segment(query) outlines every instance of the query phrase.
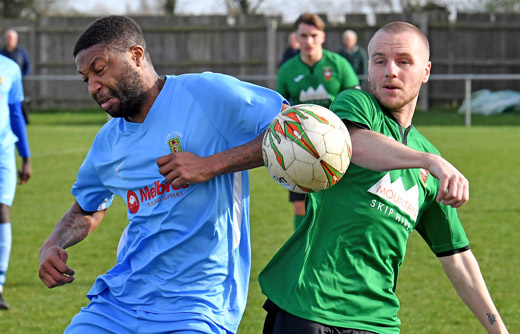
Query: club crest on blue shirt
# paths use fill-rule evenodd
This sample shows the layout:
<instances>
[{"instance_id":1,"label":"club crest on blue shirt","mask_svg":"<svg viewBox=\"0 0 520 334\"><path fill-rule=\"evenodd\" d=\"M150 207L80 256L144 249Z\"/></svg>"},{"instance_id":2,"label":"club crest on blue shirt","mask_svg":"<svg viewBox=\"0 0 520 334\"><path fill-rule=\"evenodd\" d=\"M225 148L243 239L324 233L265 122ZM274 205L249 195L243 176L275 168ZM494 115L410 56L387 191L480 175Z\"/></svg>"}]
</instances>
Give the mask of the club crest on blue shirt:
<instances>
[{"instance_id":1,"label":"club crest on blue shirt","mask_svg":"<svg viewBox=\"0 0 520 334\"><path fill-rule=\"evenodd\" d=\"M182 152L182 149L179 137L174 137L168 141L170 151L173 153L174 152Z\"/></svg>"}]
</instances>

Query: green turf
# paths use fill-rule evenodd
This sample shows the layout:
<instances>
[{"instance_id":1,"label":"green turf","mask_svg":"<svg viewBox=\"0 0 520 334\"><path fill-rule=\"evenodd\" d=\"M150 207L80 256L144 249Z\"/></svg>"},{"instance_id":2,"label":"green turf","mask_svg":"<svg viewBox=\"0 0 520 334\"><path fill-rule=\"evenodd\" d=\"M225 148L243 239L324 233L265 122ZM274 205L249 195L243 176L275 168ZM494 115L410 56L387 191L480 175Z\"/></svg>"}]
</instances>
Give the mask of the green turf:
<instances>
[{"instance_id":1,"label":"green turf","mask_svg":"<svg viewBox=\"0 0 520 334\"><path fill-rule=\"evenodd\" d=\"M121 199L117 200L98 229L83 242L69 249L69 263L76 271L76 280L73 284L49 290L40 281L37 274L39 249L57 221L74 201L70 191L75 176L95 134L107 117L101 112L91 113L65 113L48 112L32 114L32 122L28 128L32 150L33 177L28 184L18 188L11 215L14 242L4 295L12 306L12 310L0 313L0 333L60 333L80 307L87 304L86 293L98 274L103 273L114 263L118 239L126 223L126 210ZM517 191L520 187L520 158L518 147L520 140L520 115L505 115L493 117L475 117L471 128L464 127L464 116L442 110L431 113L418 113L414 124L470 179L471 199L459 212L491 293L511 333L520 332L520 293L517 288L520 275L520 261L516 244L520 237L520 208ZM410 240L406 259L400 274L397 292L401 300L402 333L436 333L484 333L470 312L459 299L443 273L438 260L431 253L417 234L413 233ZM260 334L265 312L261 308L263 301L256 278L261 269L289 236L293 225L291 207L287 201L287 192L273 181L262 167L251 172L251 222L253 257L250 292L246 312L238 333L245 334Z\"/></svg>"}]
</instances>

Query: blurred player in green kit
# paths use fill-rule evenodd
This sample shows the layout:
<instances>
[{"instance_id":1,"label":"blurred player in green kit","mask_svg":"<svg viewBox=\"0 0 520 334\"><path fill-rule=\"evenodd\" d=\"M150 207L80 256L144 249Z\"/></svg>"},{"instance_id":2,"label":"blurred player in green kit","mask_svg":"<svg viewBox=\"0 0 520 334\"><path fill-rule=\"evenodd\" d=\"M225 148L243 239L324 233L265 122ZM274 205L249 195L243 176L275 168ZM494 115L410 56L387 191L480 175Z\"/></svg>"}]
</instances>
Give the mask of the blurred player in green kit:
<instances>
[{"instance_id":1,"label":"blurred player in green kit","mask_svg":"<svg viewBox=\"0 0 520 334\"><path fill-rule=\"evenodd\" d=\"M300 57L294 57L287 61L280 67L277 78L276 90L289 101L291 105L304 104L316 104L328 108L339 92L349 88L359 88L360 83L354 70L348 61L336 53L322 49L325 41L325 23L318 15L310 13L304 13L295 21L296 37L300 45ZM305 195L291 192L288 199L294 203L294 225L296 230L305 213Z\"/></svg>"}]
</instances>

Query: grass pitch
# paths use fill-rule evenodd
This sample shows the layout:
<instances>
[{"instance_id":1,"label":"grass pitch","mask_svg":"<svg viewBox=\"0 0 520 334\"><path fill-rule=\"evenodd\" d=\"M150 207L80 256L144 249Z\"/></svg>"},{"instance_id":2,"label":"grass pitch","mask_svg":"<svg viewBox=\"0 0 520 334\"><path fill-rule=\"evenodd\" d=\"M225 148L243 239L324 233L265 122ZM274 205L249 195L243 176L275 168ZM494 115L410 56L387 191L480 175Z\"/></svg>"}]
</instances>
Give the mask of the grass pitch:
<instances>
[{"instance_id":1,"label":"grass pitch","mask_svg":"<svg viewBox=\"0 0 520 334\"><path fill-rule=\"evenodd\" d=\"M115 261L117 243L126 223L126 209L121 199L116 199L100 227L83 242L69 249L69 265L76 270L76 280L73 284L48 290L38 278L38 250L58 220L74 201L70 191L78 169L97 131L107 118L102 111L91 112L59 113L53 112L33 113L28 129L32 153L33 178L26 185L19 187L11 212L13 227L13 246L4 295L13 308L9 311L0 313L0 333L61 333L80 308L88 303L86 293L97 276L111 267ZM504 115L489 117L474 117L471 128L464 127L464 116L452 112L437 111L416 114L415 125L470 181L470 201L458 211L493 298L511 333L520 332L520 292L517 288L520 275L520 260L517 242L520 238L520 206L517 193L520 188L520 156L518 146L520 139L520 115ZM412 233L405 262L400 273L397 292L401 301L402 333L484 333L477 321L459 299L442 271L439 262L416 233ZM250 290L247 308L239 330L240 334L260 334L265 314L261 307L265 298L260 292L256 276L292 232L292 209L287 200L287 192L273 181L263 167L251 171L251 221L253 258Z\"/></svg>"}]
</instances>

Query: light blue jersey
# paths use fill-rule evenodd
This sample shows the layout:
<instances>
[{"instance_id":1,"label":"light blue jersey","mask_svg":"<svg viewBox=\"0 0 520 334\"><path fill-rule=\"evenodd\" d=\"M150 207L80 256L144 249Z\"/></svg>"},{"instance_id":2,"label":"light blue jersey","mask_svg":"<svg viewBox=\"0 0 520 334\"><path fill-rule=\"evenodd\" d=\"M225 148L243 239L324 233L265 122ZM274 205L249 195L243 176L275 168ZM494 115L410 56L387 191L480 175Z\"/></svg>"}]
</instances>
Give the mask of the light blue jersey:
<instances>
[{"instance_id":1,"label":"light blue jersey","mask_svg":"<svg viewBox=\"0 0 520 334\"><path fill-rule=\"evenodd\" d=\"M9 104L20 103L24 100L24 96L21 77L22 78L19 66L12 60L4 56L0 55L0 149L4 148L13 144L18 140L12 131L10 121L10 115Z\"/></svg>"},{"instance_id":2,"label":"light blue jersey","mask_svg":"<svg viewBox=\"0 0 520 334\"><path fill-rule=\"evenodd\" d=\"M156 313L201 313L231 332L236 331L245 307L250 268L249 211L249 184L247 171L221 175L207 182L176 188L172 187L159 172L156 159L171 152L188 151L203 157L246 143L260 135L279 111L284 100L276 92L223 75L210 73L167 76L166 82L143 123L133 123L120 119L112 119L100 130L80 170L72 192L83 210L96 211L110 206L114 193L127 202L129 223L123 234L119 245L116 265L106 273L98 277L88 294L89 299L107 289L119 302L127 304L131 309Z\"/></svg>"},{"instance_id":3,"label":"light blue jersey","mask_svg":"<svg viewBox=\"0 0 520 334\"><path fill-rule=\"evenodd\" d=\"M17 136L12 131L9 105L20 104L24 99L20 68L14 61L4 56L0 55L0 203L11 206L15 195L17 178L14 145L18 140ZM0 275L0 284L2 283L2 279Z\"/></svg>"}]
</instances>

